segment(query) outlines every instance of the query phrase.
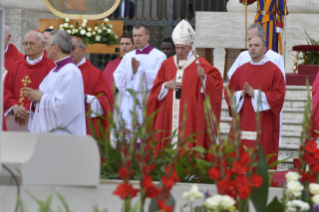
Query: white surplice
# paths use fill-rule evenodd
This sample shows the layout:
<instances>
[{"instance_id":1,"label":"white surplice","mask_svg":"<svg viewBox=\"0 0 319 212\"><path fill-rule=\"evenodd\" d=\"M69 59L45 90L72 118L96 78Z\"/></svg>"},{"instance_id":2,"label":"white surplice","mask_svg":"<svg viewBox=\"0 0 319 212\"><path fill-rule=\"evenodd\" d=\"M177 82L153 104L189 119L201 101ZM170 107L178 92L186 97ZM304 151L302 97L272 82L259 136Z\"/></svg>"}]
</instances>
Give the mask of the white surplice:
<instances>
[{"instance_id":1,"label":"white surplice","mask_svg":"<svg viewBox=\"0 0 319 212\"><path fill-rule=\"evenodd\" d=\"M64 65L57 71L56 71L59 67L58 63L64 60L70 60L70 57L68 57L56 62L57 66L46 76L40 85L38 89L44 93L41 99L36 105L35 109L32 111L33 103L31 104L29 126L30 132L37 133L47 133L51 132L59 134L67 134L86 135L86 122L85 118L84 95L83 79L81 72L75 64L71 62Z\"/></svg>"},{"instance_id":2,"label":"white surplice","mask_svg":"<svg viewBox=\"0 0 319 212\"><path fill-rule=\"evenodd\" d=\"M269 49L268 49L265 55L264 60L268 60L277 66L281 71L285 80L286 81L284 64L283 57L279 54ZM245 51L241 53L240 54L235 61L227 73L228 79L232 78L231 77L237 69L239 67L245 64L250 61L251 61L251 58L249 54L249 51ZM281 109L280 116L280 128L279 145L281 144L281 140L282 122L282 111ZM263 95L260 96L263 98Z\"/></svg>"},{"instance_id":3,"label":"white surplice","mask_svg":"<svg viewBox=\"0 0 319 212\"><path fill-rule=\"evenodd\" d=\"M156 49L151 47L152 48L150 52L137 54L139 50L135 50L130 52L125 55L113 75L116 86L123 95L123 97L120 109L121 116L126 122L126 128L132 130L132 117L131 113L134 107L134 100L130 93L126 89L130 89L136 92L136 96L140 103L140 104L136 106L136 112L138 116L138 122L142 124L142 109L143 96L146 95L148 96L151 89L152 89L153 83L157 75L158 71L161 66L162 62L166 60L166 55L160 51ZM135 74L133 74L132 67L132 59L133 57L140 62L139 68ZM150 45L143 50L146 51L145 49L150 48Z\"/></svg>"}]
</instances>

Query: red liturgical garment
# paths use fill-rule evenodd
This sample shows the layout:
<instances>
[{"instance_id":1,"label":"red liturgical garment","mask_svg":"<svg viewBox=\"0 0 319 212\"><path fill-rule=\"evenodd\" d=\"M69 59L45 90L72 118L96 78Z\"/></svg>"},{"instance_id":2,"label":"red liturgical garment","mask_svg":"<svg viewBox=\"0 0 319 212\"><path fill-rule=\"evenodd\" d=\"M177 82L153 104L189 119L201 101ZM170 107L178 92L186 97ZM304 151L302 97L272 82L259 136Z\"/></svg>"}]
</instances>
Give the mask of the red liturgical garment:
<instances>
[{"instance_id":1,"label":"red liturgical garment","mask_svg":"<svg viewBox=\"0 0 319 212\"><path fill-rule=\"evenodd\" d=\"M161 140L161 142L156 146L155 151L157 155L168 143L174 143L174 139L168 139L166 138L172 135L173 128L178 129L178 135L183 127L179 127L183 120L184 115L186 115L186 119L184 139L194 133L198 132L201 133L192 138L198 142L189 142L188 145L191 148L199 145L207 149L209 146L211 141L206 130L206 123L204 109L205 94L202 91L202 83L200 78L197 73L197 67L194 56L190 57L183 66L177 66L178 62L175 55L163 62L155 80L153 87L147 101L147 110L148 116L159 109L161 111L153 118L153 126L155 130L164 130L156 134L156 140ZM223 82L220 72L212 66L204 59L199 56L200 66L204 68L206 75L206 94L209 96L213 111L219 124L220 117ZM170 89L162 100L158 98L164 83L172 80L175 78L182 83L181 97L178 101L175 96L175 91Z\"/></svg>"},{"instance_id":2,"label":"red liturgical garment","mask_svg":"<svg viewBox=\"0 0 319 212\"><path fill-rule=\"evenodd\" d=\"M105 113L104 114L105 119L99 118L101 117L91 118L94 126L95 131L99 136L99 129L98 122L100 122L105 130L109 127L108 116L112 110L113 102L113 96L104 76L102 72L98 69L93 66L87 58L86 62L78 67L81 70L83 79L84 87L84 93L88 95L98 96L97 98L99 101L101 106ZM88 116L86 116L86 120L87 134L92 135L89 125ZM89 108L89 104L87 102L85 105L85 112L87 113ZM100 96L98 95L103 94Z\"/></svg>"},{"instance_id":3,"label":"red liturgical garment","mask_svg":"<svg viewBox=\"0 0 319 212\"><path fill-rule=\"evenodd\" d=\"M8 49L4 56L5 58L4 66L7 70L9 73L13 67L15 63L21 60L24 60L24 55L18 51L18 49L12 44L8 44Z\"/></svg>"},{"instance_id":4,"label":"red liturgical garment","mask_svg":"<svg viewBox=\"0 0 319 212\"><path fill-rule=\"evenodd\" d=\"M114 96L113 89L114 91L114 79L113 74L118 66L122 60L122 57L118 58L108 63L106 67L103 72L104 77L105 77L110 89L112 92L112 96Z\"/></svg>"},{"instance_id":5,"label":"red liturgical garment","mask_svg":"<svg viewBox=\"0 0 319 212\"><path fill-rule=\"evenodd\" d=\"M254 107L253 102L258 102L258 89L260 89L262 93L261 94L259 110L260 112L260 125L261 133L259 141L263 146L265 155L276 154L276 156L270 157L269 164L277 160L278 156L279 139L273 131L275 125L277 125L276 118L278 118L284 102L285 92L285 81L281 70L275 65L269 61L261 65L254 65L249 62L239 67L234 74L229 82L228 87L231 93L232 98L235 92L240 91L236 94L240 95L246 81L255 91L254 98L246 94L242 101L242 105L236 104L237 108L236 109L240 117L240 128L242 132L241 137L243 144L250 148L255 147L255 139L257 135L256 114L257 108L256 103ZM227 98L227 93L225 88L225 98L228 105L230 107L229 95ZM233 134L232 129L229 134ZM231 116L231 109L230 114Z\"/></svg>"}]
</instances>

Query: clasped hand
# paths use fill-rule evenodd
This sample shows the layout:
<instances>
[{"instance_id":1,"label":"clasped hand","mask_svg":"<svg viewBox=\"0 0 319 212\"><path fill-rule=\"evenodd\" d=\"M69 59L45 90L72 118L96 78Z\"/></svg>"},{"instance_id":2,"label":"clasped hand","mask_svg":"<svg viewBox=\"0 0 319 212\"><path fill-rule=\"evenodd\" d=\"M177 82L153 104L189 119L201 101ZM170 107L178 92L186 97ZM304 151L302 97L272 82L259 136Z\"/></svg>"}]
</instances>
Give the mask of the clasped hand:
<instances>
[{"instance_id":1,"label":"clasped hand","mask_svg":"<svg viewBox=\"0 0 319 212\"><path fill-rule=\"evenodd\" d=\"M133 57L132 60L131 64L132 62L132 69L134 75L137 71L139 67L140 63L137 59L136 61L136 58Z\"/></svg>"},{"instance_id":2,"label":"clasped hand","mask_svg":"<svg viewBox=\"0 0 319 212\"><path fill-rule=\"evenodd\" d=\"M176 78L172 80L167 82L166 81L165 88L177 91L182 88L182 83L176 82Z\"/></svg>"},{"instance_id":3,"label":"clasped hand","mask_svg":"<svg viewBox=\"0 0 319 212\"><path fill-rule=\"evenodd\" d=\"M40 90L36 89L38 90L35 90L31 88L25 87L24 93L26 97L27 97L29 101L38 102L40 102L41 98L42 98L43 94Z\"/></svg>"},{"instance_id":4,"label":"clasped hand","mask_svg":"<svg viewBox=\"0 0 319 212\"><path fill-rule=\"evenodd\" d=\"M244 85L244 87L242 93L241 92L241 97L245 97L246 94L252 97L254 97L254 89L246 82Z\"/></svg>"}]
</instances>

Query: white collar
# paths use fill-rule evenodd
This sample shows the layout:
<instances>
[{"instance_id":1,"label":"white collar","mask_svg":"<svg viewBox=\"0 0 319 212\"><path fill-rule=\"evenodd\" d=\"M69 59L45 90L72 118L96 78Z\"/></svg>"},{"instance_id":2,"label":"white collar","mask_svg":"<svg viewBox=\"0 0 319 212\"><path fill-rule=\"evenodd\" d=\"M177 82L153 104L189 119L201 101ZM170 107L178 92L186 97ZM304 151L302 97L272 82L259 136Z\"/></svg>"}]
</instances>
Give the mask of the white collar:
<instances>
[{"instance_id":1,"label":"white collar","mask_svg":"<svg viewBox=\"0 0 319 212\"><path fill-rule=\"evenodd\" d=\"M256 63L251 60L250 61L251 64L254 65L263 65L269 61L269 59L268 58L264 56L264 58L260 61L257 63Z\"/></svg>"},{"instance_id":2,"label":"white collar","mask_svg":"<svg viewBox=\"0 0 319 212\"><path fill-rule=\"evenodd\" d=\"M147 45L147 46L141 49L138 48L139 51L142 51L147 48L150 44Z\"/></svg>"},{"instance_id":3,"label":"white collar","mask_svg":"<svg viewBox=\"0 0 319 212\"><path fill-rule=\"evenodd\" d=\"M186 59L186 60L179 60L179 66L182 66L184 63L186 61L193 55L193 51L191 49L190 51Z\"/></svg>"},{"instance_id":4,"label":"white collar","mask_svg":"<svg viewBox=\"0 0 319 212\"><path fill-rule=\"evenodd\" d=\"M5 53L8 51L9 43L8 44L4 52Z\"/></svg>"},{"instance_id":5,"label":"white collar","mask_svg":"<svg viewBox=\"0 0 319 212\"><path fill-rule=\"evenodd\" d=\"M85 63L86 62L86 58L84 56L81 61L76 65L79 66Z\"/></svg>"},{"instance_id":6,"label":"white collar","mask_svg":"<svg viewBox=\"0 0 319 212\"><path fill-rule=\"evenodd\" d=\"M44 53L43 51L43 53L38 59L32 60L27 56L26 58L26 62L31 65L34 65L38 63L43 59Z\"/></svg>"}]
</instances>

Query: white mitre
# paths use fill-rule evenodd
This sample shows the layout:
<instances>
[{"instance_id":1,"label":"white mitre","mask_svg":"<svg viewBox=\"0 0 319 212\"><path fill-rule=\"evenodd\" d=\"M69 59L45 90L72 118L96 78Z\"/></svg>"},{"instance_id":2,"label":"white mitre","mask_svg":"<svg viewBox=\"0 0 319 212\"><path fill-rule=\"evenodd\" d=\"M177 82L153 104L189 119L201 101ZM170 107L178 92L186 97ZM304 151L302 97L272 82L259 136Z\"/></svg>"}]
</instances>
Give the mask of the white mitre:
<instances>
[{"instance_id":1,"label":"white mitre","mask_svg":"<svg viewBox=\"0 0 319 212\"><path fill-rule=\"evenodd\" d=\"M178 24L174 29L172 33L172 39L175 45L178 44L186 45L188 46L192 46L194 43L196 33L195 32L191 25L190 25L188 21L184 20L183 20L178 23Z\"/></svg>"}]
</instances>

